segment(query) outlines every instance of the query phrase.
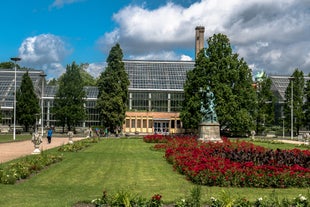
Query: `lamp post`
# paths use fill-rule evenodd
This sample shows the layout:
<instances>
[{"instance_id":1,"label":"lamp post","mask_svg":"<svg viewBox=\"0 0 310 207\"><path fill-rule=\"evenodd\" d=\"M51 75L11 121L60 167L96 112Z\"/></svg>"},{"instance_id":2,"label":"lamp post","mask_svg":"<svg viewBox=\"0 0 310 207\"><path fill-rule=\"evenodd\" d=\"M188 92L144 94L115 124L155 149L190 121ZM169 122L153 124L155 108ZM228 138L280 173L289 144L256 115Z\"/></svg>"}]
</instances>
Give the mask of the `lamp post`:
<instances>
[{"instance_id":1,"label":"lamp post","mask_svg":"<svg viewBox=\"0 0 310 207\"><path fill-rule=\"evenodd\" d=\"M44 73L40 74L42 83L41 98L41 134L43 138L44 128L44 121L43 123L44 115L44 103L43 99L44 93L44 86L45 76L46 76Z\"/></svg>"},{"instance_id":2,"label":"lamp post","mask_svg":"<svg viewBox=\"0 0 310 207\"><path fill-rule=\"evenodd\" d=\"M14 75L14 104L13 108L14 112L14 116L13 131L13 140L17 139L16 138L16 62L21 60L21 58L17 57L11 57L13 58L9 58L13 61L14 61L14 72L15 70Z\"/></svg>"}]
</instances>

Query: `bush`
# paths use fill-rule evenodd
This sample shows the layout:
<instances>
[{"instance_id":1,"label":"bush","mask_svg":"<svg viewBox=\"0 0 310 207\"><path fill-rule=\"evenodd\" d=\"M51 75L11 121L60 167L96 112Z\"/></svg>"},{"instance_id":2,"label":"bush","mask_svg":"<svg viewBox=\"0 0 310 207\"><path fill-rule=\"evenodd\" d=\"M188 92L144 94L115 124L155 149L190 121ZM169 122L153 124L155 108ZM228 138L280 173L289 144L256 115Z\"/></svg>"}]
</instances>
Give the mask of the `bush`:
<instances>
[{"instance_id":1,"label":"bush","mask_svg":"<svg viewBox=\"0 0 310 207\"><path fill-rule=\"evenodd\" d=\"M9 164L0 169L0 183L7 184L15 184L17 180L25 179L29 177L32 173L37 172L41 170L45 167L60 161L64 158L60 155L42 154L39 155L32 156L28 156L18 161Z\"/></svg>"}]
</instances>

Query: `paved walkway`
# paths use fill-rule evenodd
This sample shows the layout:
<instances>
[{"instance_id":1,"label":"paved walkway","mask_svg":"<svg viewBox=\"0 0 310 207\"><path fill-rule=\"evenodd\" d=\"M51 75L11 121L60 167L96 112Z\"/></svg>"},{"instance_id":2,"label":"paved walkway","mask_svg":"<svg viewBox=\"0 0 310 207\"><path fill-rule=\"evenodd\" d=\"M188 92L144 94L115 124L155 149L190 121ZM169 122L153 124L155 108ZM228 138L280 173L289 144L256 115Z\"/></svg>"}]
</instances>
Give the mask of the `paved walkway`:
<instances>
[{"instance_id":1,"label":"paved walkway","mask_svg":"<svg viewBox=\"0 0 310 207\"><path fill-rule=\"evenodd\" d=\"M32 140L28 140L26 141L22 141L6 143L0 143L0 163L3 163L20 157L32 154L34 150L34 144L30 141ZM40 146L41 151L42 151L66 144L69 142L68 138L59 138L53 137L52 140L51 144L48 144L46 138L43 138L43 141ZM73 141L76 141L84 138L77 137L73 137Z\"/></svg>"}]
</instances>

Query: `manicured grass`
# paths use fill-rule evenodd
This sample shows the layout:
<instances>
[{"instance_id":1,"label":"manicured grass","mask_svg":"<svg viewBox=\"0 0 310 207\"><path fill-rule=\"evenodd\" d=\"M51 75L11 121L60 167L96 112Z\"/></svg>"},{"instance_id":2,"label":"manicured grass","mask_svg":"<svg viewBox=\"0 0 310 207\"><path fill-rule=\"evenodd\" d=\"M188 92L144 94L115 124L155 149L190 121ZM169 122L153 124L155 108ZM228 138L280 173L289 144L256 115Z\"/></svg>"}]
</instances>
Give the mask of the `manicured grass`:
<instances>
[{"instance_id":1,"label":"manicured grass","mask_svg":"<svg viewBox=\"0 0 310 207\"><path fill-rule=\"evenodd\" d=\"M7 142L14 142L13 138L13 134L0 134L0 143ZM31 137L30 133L26 134L16 134L15 141L17 141L30 140L31 138Z\"/></svg>"},{"instance_id":2,"label":"manicured grass","mask_svg":"<svg viewBox=\"0 0 310 207\"><path fill-rule=\"evenodd\" d=\"M14 185L6 185L0 184L0 206L23 206L27 207L46 206L71 206L78 201L91 200L101 196L103 190L107 190L108 194L113 194L121 190L136 193L146 198L150 198L157 193L162 194L162 198L165 203L172 203L177 199L183 198L189 195L191 190L195 186L181 175L173 170L172 166L165 161L163 152L153 151L149 149L153 144L144 143L141 139L105 139L84 150L76 153L64 153L64 161L51 166L29 179ZM230 193L236 197L240 196L245 197L250 200L254 200L260 197L269 196L274 190L280 199L284 197L293 198L300 194L307 195L308 189L267 189L245 188L230 188L208 187L204 186L202 189L202 200L205 201L209 200L211 196L216 197L220 197L223 190Z\"/></svg>"}]
</instances>

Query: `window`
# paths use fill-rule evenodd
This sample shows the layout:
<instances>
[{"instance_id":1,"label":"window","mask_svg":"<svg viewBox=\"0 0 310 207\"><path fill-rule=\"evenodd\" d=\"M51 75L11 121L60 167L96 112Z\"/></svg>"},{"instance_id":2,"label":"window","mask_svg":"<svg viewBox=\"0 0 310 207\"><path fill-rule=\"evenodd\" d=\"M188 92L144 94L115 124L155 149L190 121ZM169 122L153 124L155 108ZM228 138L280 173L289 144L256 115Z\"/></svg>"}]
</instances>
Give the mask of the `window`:
<instances>
[{"instance_id":1,"label":"window","mask_svg":"<svg viewBox=\"0 0 310 207\"><path fill-rule=\"evenodd\" d=\"M143 119L143 128L147 128L147 120L145 119Z\"/></svg>"},{"instance_id":2,"label":"window","mask_svg":"<svg viewBox=\"0 0 310 207\"><path fill-rule=\"evenodd\" d=\"M135 128L136 126L136 121L137 120L133 119L131 121L131 128Z\"/></svg>"}]
</instances>

